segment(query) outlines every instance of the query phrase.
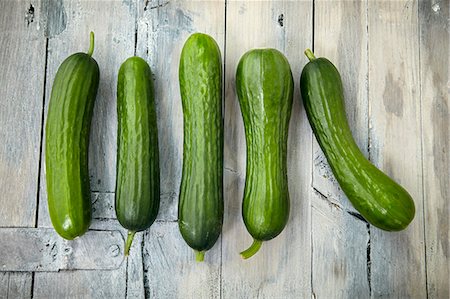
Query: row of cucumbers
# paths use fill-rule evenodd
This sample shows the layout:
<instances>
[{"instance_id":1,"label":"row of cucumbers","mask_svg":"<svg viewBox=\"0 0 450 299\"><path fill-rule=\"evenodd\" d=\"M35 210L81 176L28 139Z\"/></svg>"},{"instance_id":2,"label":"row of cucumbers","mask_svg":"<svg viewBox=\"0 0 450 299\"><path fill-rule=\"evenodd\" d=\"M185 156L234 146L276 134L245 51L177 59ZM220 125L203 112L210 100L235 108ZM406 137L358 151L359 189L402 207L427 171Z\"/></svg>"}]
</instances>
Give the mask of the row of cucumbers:
<instances>
[{"instance_id":1,"label":"row of cucumbers","mask_svg":"<svg viewBox=\"0 0 450 299\"><path fill-rule=\"evenodd\" d=\"M262 243L276 237L285 227L289 214L289 198L287 174L287 150L288 128L292 108L294 83L289 63L283 54L274 49L255 49L244 54L238 65L236 75L236 89L244 123L247 149L246 177L242 213L245 225L254 240L252 245L240 255L248 259L258 251ZM189 246L195 250L197 261L203 260L205 252L213 246L221 233L223 220L223 151L224 143L222 103L222 61L218 45L209 35L197 33L189 37L182 50L179 67L179 80L184 119L184 136L182 178L180 189L178 216L179 228L182 236ZM89 228L91 217L91 206L88 164L88 148L91 119L99 81L99 68L92 56L94 44L92 32L89 53L76 53L67 58L58 69L53 85L46 124L46 173L49 211L54 228L63 238L72 239L81 235ZM407 227L414 217L415 211L414 203L408 192L368 161L359 150L353 138L346 118L341 79L336 67L325 58L316 58L310 50L305 50L310 61L302 71L300 85L303 102L310 124L338 182L353 205L369 223L383 230L398 231ZM115 204L116 214L120 224L129 231L125 249L127 256L135 232L147 229L154 221L159 210L160 194L160 174L157 121L151 70L147 63L139 57L131 57L122 64L119 71L117 89L118 135Z\"/></svg>"}]
</instances>

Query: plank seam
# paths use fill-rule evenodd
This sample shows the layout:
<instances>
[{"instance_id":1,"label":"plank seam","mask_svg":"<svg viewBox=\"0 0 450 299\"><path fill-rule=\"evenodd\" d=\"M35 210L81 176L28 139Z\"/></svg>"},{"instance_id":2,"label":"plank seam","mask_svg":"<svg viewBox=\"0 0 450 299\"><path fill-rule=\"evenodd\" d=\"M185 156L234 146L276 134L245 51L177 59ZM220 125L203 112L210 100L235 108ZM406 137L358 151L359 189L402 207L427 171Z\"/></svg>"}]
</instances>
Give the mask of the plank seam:
<instances>
[{"instance_id":1,"label":"plank seam","mask_svg":"<svg viewBox=\"0 0 450 299\"><path fill-rule=\"evenodd\" d=\"M223 55L224 59L223 64L223 78L222 99L222 122L223 128L225 125L225 100L226 78L226 53L227 45L226 41L227 33L227 0L224 0L224 39L223 37L224 44L223 49L224 53ZM220 237L220 258L219 279L219 298L222 299L223 297L223 226L222 231ZM222 183L223 186L223 180Z\"/></svg>"},{"instance_id":2,"label":"plank seam","mask_svg":"<svg viewBox=\"0 0 450 299\"><path fill-rule=\"evenodd\" d=\"M7 291L7 295L6 299L9 299L9 295L10 283L10 279L11 273L12 272L8 273L8 282Z\"/></svg>"},{"instance_id":3,"label":"plank seam","mask_svg":"<svg viewBox=\"0 0 450 299\"><path fill-rule=\"evenodd\" d=\"M30 297L32 299L34 298L34 284L35 276L35 272L31 272L31 282Z\"/></svg>"},{"instance_id":4,"label":"plank seam","mask_svg":"<svg viewBox=\"0 0 450 299\"><path fill-rule=\"evenodd\" d=\"M421 147L421 170L422 202L423 210L422 208L423 218L423 227L424 249L424 255L425 277L425 282L426 298L429 299L428 273L427 264L427 244L426 231L425 194L424 171L424 147L423 124L423 115L422 84L422 78L421 55L421 33L420 10L420 1L417 5L417 36L418 46L418 73L419 87L419 111L420 125Z\"/></svg>"},{"instance_id":5,"label":"plank seam","mask_svg":"<svg viewBox=\"0 0 450 299\"><path fill-rule=\"evenodd\" d=\"M43 89L42 104L41 123L40 140L39 151L38 172L37 179L36 202L36 206L34 224L34 228L38 228L39 210L40 196L41 174L43 155L43 151L45 123L45 110L47 82L48 57L48 50L49 38L45 38L45 47L44 70ZM35 276L35 272L31 272L31 280L30 299L34 298L34 290Z\"/></svg>"},{"instance_id":6,"label":"plank seam","mask_svg":"<svg viewBox=\"0 0 450 299\"><path fill-rule=\"evenodd\" d=\"M367 150L369 162L371 159L371 134L370 121L371 117L370 98L369 73L370 75L369 66L370 68L369 57L369 11L369 0L366 0L365 4L366 4L366 50L366 67L367 71L366 76L366 86L367 108ZM366 247L366 259L367 275L367 279L369 291L369 298L372 298L373 294L372 293L372 285L371 281L372 277L371 276L372 272L371 265L371 234L370 225L367 221L368 241Z\"/></svg>"},{"instance_id":7,"label":"plank seam","mask_svg":"<svg viewBox=\"0 0 450 299\"><path fill-rule=\"evenodd\" d=\"M141 249L141 253L143 272L143 277L144 295L144 299L150 298L150 286L147 284L146 286L146 281L148 278L148 269L145 269L145 255L144 251L145 245L145 240L147 240L148 234L148 230L145 230L142 235Z\"/></svg>"},{"instance_id":8,"label":"plank seam","mask_svg":"<svg viewBox=\"0 0 450 299\"><path fill-rule=\"evenodd\" d=\"M36 202L36 207L34 223L34 227L37 227L38 223L39 212L40 192L41 176L41 172L43 156L43 146L44 142L43 138L44 136L45 122L44 123L45 117L45 103L47 79L48 57L48 46L49 40L47 37L45 40L45 53L44 72L43 89L42 106L41 121L40 144L39 152L38 171L37 181Z\"/></svg>"},{"instance_id":9,"label":"plank seam","mask_svg":"<svg viewBox=\"0 0 450 299\"><path fill-rule=\"evenodd\" d=\"M317 299L314 291L313 276L314 258L313 260L314 255L313 240L313 223L312 202L313 198L312 194L315 188L313 183L314 173L314 135L315 134L311 133L311 173L310 179L311 178L310 184L311 188L309 194L311 199L310 206L310 250L311 248L310 255L310 273L311 293L312 299ZM312 17L311 19L312 25L311 48L314 53L315 49L315 0L312 0L311 10Z\"/></svg>"},{"instance_id":10,"label":"plank seam","mask_svg":"<svg viewBox=\"0 0 450 299\"><path fill-rule=\"evenodd\" d=\"M371 275L372 272L371 267L371 238L370 225L368 222L367 224L368 240L366 250L366 259L367 273L367 277L369 292L369 297L372 297Z\"/></svg>"},{"instance_id":11,"label":"plank seam","mask_svg":"<svg viewBox=\"0 0 450 299\"><path fill-rule=\"evenodd\" d=\"M128 276L129 268L129 256L127 256L126 258L125 256L126 262L125 269L126 267L125 276L125 298L129 298L128 295L128 278L129 274Z\"/></svg>"},{"instance_id":12,"label":"plank seam","mask_svg":"<svg viewBox=\"0 0 450 299\"><path fill-rule=\"evenodd\" d=\"M134 56L136 56L137 52L138 34L138 18L139 12L138 14L139 9L138 0L135 0L135 26L134 43Z\"/></svg>"}]
</instances>

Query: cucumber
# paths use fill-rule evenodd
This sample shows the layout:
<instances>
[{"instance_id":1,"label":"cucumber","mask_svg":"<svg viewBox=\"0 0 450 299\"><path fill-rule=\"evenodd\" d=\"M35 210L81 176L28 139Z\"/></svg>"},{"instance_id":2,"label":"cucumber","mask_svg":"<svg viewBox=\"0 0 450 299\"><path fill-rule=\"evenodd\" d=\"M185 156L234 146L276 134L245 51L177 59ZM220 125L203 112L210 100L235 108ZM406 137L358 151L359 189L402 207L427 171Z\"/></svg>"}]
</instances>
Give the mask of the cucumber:
<instances>
[{"instance_id":1,"label":"cucumber","mask_svg":"<svg viewBox=\"0 0 450 299\"><path fill-rule=\"evenodd\" d=\"M369 162L360 151L353 138L346 118L341 78L337 69L327 58L316 58L308 48L305 52L310 61L303 69L300 82L303 101L308 118L320 147L324 153L336 179L352 204L370 224L387 231L398 231L406 228L413 219L415 214L415 208L413 200L406 190Z\"/></svg>"},{"instance_id":2,"label":"cucumber","mask_svg":"<svg viewBox=\"0 0 450 299\"><path fill-rule=\"evenodd\" d=\"M242 210L243 220L248 231L254 239L253 244L246 250L240 253L243 258L248 258L252 256L260 249L262 242L272 239L282 232L288 220L290 207L287 176L287 150L288 128L291 114L293 98L293 80L291 70L288 62L284 55L275 49L254 49L243 55L237 67L236 80L236 88L245 129L247 152L246 178Z\"/></svg>"},{"instance_id":3,"label":"cucumber","mask_svg":"<svg viewBox=\"0 0 450 299\"><path fill-rule=\"evenodd\" d=\"M51 92L46 125L45 152L46 178L49 214L54 228L61 237L71 240L85 233L89 227L91 220L91 206L90 187L88 167L88 152L90 128L94 104L99 82L99 68L96 61L92 57L94 46L94 35L91 31L90 42L90 48L88 53L76 53L68 57L60 66L56 74Z\"/></svg>"},{"instance_id":4,"label":"cucumber","mask_svg":"<svg viewBox=\"0 0 450 299\"><path fill-rule=\"evenodd\" d=\"M158 213L160 201L160 179L157 119L154 98L154 93L151 70L148 64L140 57L130 57L122 64L119 71L117 89L118 138L116 188L115 206L117 219L124 228L128 229L128 235L125 245L125 255L128 255L135 233L149 228L155 220Z\"/></svg>"},{"instance_id":5,"label":"cucumber","mask_svg":"<svg viewBox=\"0 0 450 299\"><path fill-rule=\"evenodd\" d=\"M186 42L181 53L179 69L179 79L184 119L184 139L182 177L180 189L178 216L179 229L183 238L189 246L195 250L197 261L203 261L205 251L209 250L216 242L221 232L223 220L223 125L222 108L222 73L220 49L212 37L199 33L190 36Z\"/></svg>"}]
</instances>

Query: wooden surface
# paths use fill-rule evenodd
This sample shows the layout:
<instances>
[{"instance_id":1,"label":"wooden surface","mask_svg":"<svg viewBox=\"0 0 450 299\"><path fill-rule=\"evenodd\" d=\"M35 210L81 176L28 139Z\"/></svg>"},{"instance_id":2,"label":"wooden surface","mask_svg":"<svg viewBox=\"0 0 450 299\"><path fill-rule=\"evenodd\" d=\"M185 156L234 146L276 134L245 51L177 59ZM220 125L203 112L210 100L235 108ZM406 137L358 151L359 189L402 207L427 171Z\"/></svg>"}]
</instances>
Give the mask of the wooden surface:
<instances>
[{"instance_id":1,"label":"wooden surface","mask_svg":"<svg viewBox=\"0 0 450 299\"><path fill-rule=\"evenodd\" d=\"M0 298L449 298L450 129L449 96L449 2L436 0L348 1L315 0L307 1L277 1L73 0L2 0L0 6L0 204ZM235 69L239 58L248 50L256 47L274 47L285 53L291 65L295 82L295 97L289 132L288 170L291 212L287 227L279 237L264 244L260 252L245 262L237 254L252 242L241 219L241 203L245 177L245 136L234 84ZM193 252L183 241L177 227L177 204L182 162L182 114L178 83L178 60L184 41L193 32L203 32L215 37L222 52L224 67L224 103L225 143L224 180L225 216L222 236L206 255L204 263L195 263ZM52 229L47 210L42 140L49 97L54 76L63 59L72 53L87 50L90 29L96 33L95 57L100 67L101 77L92 126L90 150L90 173L94 217L90 232L74 242L61 240ZM416 217L404 232L390 233L374 228L361 219L340 189L312 133L299 97L299 74L307 61L302 51L307 47L332 60L341 72L346 98L346 110L351 129L362 152L376 165L406 187L416 202ZM137 235L128 260L122 260L124 231L115 219L114 208L116 137L116 79L120 64L135 53L149 62L154 74L160 145L161 173L161 207L157 220L150 229Z\"/></svg>"}]
</instances>

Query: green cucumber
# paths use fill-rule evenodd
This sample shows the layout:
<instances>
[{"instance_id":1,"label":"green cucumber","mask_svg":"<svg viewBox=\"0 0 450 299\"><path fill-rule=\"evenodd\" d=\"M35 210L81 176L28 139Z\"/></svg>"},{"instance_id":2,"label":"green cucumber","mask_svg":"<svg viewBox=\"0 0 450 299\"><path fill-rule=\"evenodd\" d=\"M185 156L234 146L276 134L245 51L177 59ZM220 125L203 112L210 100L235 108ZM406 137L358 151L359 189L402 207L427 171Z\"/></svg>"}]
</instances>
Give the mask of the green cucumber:
<instances>
[{"instance_id":1,"label":"green cucumber","mask_svg":"<svg viewBox=\"0 0 450 299\"><path fill-rule=\"evenodd\" d=\"M237 67L236 80L236 88L244 122L247 150L247 159L246 178L242 210L243 220L248 231L254 239L253 244L246 250L241 253L242 258L249 258L257 252L261 246L262 242L272 239L282 232L288 220L290 203L289 198L287 174L287 150L288 128L291 114L293 98L293 80L291 70L288 62L284 55L275 49L255 49L244 54Z\"/></svg>"},{"instance_id":2,"label":"green cucumber","mask_svg":"<svg viewBox=\"0 0 450 299\"><path fill-rule=\"evenodd\" d=\"M179 79L184 119L184 140L182 178L180 188L178 218L179 228L182 236L188 245L195 250L197 262L203 260L205 251L209 250L216 242L221 232L223 219L223 128L222 105L222 73L220 49L214 39L204 34L197 33L190 36L186 42L181 53L179 69Z\"/></svg>"},{"instance_id":3,"label":"green cucumber","mask_svg":"<svg viewBox=\"0 0 450 299\"><path fill-rule=\"evenodd\" d=\"M135 233L149 228L155 220L158 213L160 201L160 179L157 122L151 68L141 57L131 57L122 64L119 71L117 89L118 138L116 188L115 206L117 218L121 225L129 230L125 246L125 255L129 255L129 251Z\"/></svg>"},{"instance_id":4,"label":"green cucumber","mask_svg":"<svg viewBox=\"0 0 450 299\"><path fill-rule=\"evenodd\" d=\"M304 68L301 75L301 92L307 116L317 140L326 157L336 179L344 192L357 211L371 224L381 229L389 231L397 231L405 229L415 216L415 208L413 200L406 190L369 162L360 151L353 138L348 124L345 112L343 90L341 78L337 69L327 58L315 58L313 53L308 48L305 52L310 61Z\"/></svg>"},{"instance_id":5,"label":"green cucumber","mask_svg":"<svg viewBox=\"0 0 450 299\"><path fill-rule=\"evenodd\" d=\"M53 226L59 235L66 239L71 240L85 233L89 227L91 220L91 206L90 187L88 167L88 156L89 138L92 115L99 82L99 68L96 61L91 57L94 49L94 35L91 31L91 43L88 53L76 53L68 57L60 66L56 74L51 92L46 125L45 150L46 178L49 213Z\"/></svg>"}]
</instances>

